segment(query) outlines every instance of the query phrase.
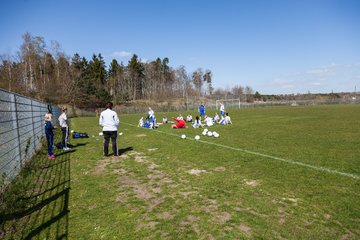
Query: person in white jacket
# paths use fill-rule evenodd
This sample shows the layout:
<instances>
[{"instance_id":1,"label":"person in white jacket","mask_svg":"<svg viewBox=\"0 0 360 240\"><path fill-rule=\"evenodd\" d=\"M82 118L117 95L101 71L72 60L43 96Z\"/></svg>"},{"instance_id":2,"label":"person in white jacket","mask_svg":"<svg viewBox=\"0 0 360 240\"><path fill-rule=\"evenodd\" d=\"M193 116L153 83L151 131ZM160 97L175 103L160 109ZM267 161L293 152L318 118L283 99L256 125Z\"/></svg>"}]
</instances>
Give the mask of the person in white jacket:
<instances>
[{"instance_id":1,"label":"person in white jacket","mask_svg":"<svg viewBox=\"0 0 360 240\"><path fill-rule=\"evenodd\" d=\"M62 113L59 117L58 119L60 127L61 127L62 135L62 144L63 150L68 150L72 149L68 147L69 131L68 119L67 114L67 108L65 107L62 108Z\"/></svg>"},{"instance_id":2,"label":"person in white jacket","mask_svg":"<svg viewBox=\"0 0 360 240\"><path fill-rule=\"evenodd\" d=\"M117 129L119 125L119 120L118 116L116 112L112 110L113 104L109 101L106 105L106 110L102 111L100 115L99 122L99 124L103 127L104 145L104 151L103 149L104 156L109 156L108 151L108 147L111 137L112 144L112 148L114 156L119 156L118 152L117 141Z\"/></svg>"}]
</instances>

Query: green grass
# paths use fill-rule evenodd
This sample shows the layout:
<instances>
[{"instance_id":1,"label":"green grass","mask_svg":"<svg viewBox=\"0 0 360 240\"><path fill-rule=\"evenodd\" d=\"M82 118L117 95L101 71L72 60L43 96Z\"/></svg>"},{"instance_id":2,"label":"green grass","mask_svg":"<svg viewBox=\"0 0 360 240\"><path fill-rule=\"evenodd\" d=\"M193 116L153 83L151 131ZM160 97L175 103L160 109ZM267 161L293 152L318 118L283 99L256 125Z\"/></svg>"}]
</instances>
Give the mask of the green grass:
<instances>
[{"instance_id":1,"label":"green grass","mask_svg":"<svg viewBox=\"0 0 360 240\"><path fill-rule=\"evenodd\" d=\"M333 105L331 106L279 107L229 110L234 125L209 127L220 134L220 138L201 137L200 141L193 141L194 135L201 135L202 129L171 129L169 124L154 130L136 128L140 115L119 115L121 123L119 131L125 133L118 138L121 157L103 159L102 154L102 139L98 134L101 130L95 117L79 118L72 119L72 130L89 133L90 138L71 140L77 147L69 154L71 187L68 205L70 211L67 215L66 235L70 239L280 239L360 239L360 105ZM191 174L191 170L202 170L197 174ZM165 113L170 118L178 113ZM179 137L185 133L188 138L184 140ZM53 228L47 236L55 236ZM157 117L161 119L164 113L158 113ZM308 166L301 166L295 163L304 163ZM184 117L187 113L197 114L190 112L182 112Z\"/></svg>"}]
</instances>

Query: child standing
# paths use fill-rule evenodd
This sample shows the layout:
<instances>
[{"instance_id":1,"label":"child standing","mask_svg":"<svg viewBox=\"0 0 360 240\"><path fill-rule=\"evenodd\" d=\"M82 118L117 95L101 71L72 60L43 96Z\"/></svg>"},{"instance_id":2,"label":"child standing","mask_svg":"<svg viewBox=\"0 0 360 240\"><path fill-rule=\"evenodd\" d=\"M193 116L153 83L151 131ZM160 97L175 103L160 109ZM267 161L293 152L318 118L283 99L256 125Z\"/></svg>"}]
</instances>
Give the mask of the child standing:
<instances>
[{"instance_id":1,"label":"child standing","mask_svg":"<svg viewBox=\"0 0 360 240\"><path fill-rule=\"evenodd\" d=\"M51 113L47 113L46 115L45 113L45 132L47 141L48 151L48 158L53 159L57 158L56 157L53 153L54 135L53 131L54 129L54 125L53 127L51 120L52 122L52 115Z\"/></svg>"}]
</instances>

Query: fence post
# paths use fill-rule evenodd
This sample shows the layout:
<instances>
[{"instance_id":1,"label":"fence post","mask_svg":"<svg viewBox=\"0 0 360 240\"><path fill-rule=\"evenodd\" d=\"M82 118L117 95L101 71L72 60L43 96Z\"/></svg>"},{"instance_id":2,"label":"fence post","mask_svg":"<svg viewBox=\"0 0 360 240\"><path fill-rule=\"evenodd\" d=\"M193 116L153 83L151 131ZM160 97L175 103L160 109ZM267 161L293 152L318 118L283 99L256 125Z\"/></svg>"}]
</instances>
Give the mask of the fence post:
<instances>
[{"instance_id":1,"label":"fence post","mask_svg":"<svg viewBox=\"0 0 360 240\"><path fill-rule=\"evenodd\" d=\"M15 113L17 134L18 144L19 149L20 163L20 168L24 167L23 166L23 162L21 148L21 144L19 128L18 116L17 105L16 95L14 94L11 95L15 98L14 99Z\"/></svg>"},{"instance_id":2,"label":"fence post","mask_svg":"<svg viewBox=\"0 0 360 240\"><path fill-rule=\"evenodd\" d=\"M32 117L32 121L33 135L32 133L33 137L33 144L34 142L33 146L34 145L33 151L37 150L36 149L36 143L35 128L34 113L33 104L33 100L31 100L31 107Z\"/></svg>"}]
</instances>

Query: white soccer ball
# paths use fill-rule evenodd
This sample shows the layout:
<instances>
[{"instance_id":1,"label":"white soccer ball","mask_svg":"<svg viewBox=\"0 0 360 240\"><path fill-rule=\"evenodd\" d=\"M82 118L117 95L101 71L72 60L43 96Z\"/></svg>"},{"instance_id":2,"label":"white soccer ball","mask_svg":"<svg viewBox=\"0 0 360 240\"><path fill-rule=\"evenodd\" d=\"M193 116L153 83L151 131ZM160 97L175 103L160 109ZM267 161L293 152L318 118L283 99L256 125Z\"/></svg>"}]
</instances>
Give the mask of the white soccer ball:
<instances>
[{"instance_id":1,"label":"white soccer ball","mask_svg":"<svg viewBox=\"0 0 360 240\"><path fill-rule=\"evenodd\" d=\"M182 139L185 139L186 137L185 133L184 135L183 133L181 136Z\"/></svg>"},{"instance_id":2,"label":"white soccer ball","mask_svg":"<svg viewBox=\"0 0 360 240\"><path fill-rule=\"evenodd\" d=\"M199 140L200 138L199 134L198 136L197 134L195 137L195 140Z\"/></svg>"},{"instance_id":3,"label":"white soccer ball","mask_svg":"<svg viewBox=\"0 0 360 240\"><path fill-rule=\"evenodd\" d=\"M216 133L213 133L213 136L217 138L219 137L219 134L218 133L214 134Z\"/></svg>"},{"instance_id":4,"label":"white soccer ball","mask_svg":"<svg viewBox=\"0 0 360 240\"><path fill-rule=\"evenodd\" d=\"M102 136L103 136L103 132L100 132L99 135Z\"/></svg>"},{"instance_id":5,"label":"white soccer ball","mask_svg":"<svg viewBox=\"0 0 360 240\"><path fill-rule=\"evenodd\" d=\"M121 131L119 134L120 136L124 134L122 133Z\"/></svg>"},{"instance_id":6,"label":"white soccer ball","mask_svg":"<svg viewBox=\"0 0 360 240\"><path fill-rule=\"evenodd\" d=\"M208 132L208 129L204 128L206 129L202 130L206 133Z\"/></svg>"},{"instance_id":7,"label":"white soccer ball","mask_svg":"<svg viewBox=\"0 0 360 240\"><path fill-rule=\"evenodd\" d=\"M213 136L213 133L210 131L208 131L207 134L209 137Z\"/></svg>"},{"instance_id":8,"label":"white soccer ball","mask_svg":"<svg viewBox=\"0 0 360 240\"><path fill-rule=\"evenodd\" d=\"M204 136L206 136L207 135L205 131L203 131L202 134Z\"/></svg>"}]
</instances>

